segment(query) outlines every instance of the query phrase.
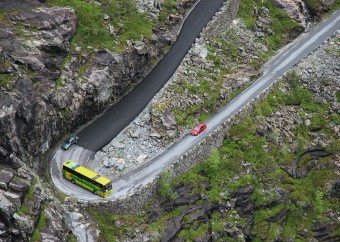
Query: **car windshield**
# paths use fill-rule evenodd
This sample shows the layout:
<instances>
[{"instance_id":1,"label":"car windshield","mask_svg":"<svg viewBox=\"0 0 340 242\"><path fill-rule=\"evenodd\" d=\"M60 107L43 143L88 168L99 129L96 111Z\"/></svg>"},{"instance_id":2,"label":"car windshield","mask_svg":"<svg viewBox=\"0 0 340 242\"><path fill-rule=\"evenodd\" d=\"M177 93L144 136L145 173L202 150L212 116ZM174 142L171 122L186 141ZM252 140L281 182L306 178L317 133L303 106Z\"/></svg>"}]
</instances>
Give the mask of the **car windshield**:
<instances>
[{"instance_id":1,"label":"car windshield","mask_svg":"<svg viewBox=\"0 0 340 242\"><path fill-rule=\"evenodd\" d=\"M70 143L71 141L70 140L66 140L65 143L66 144Z\"/></svg>"},{"instance_id":2,"label":"car windshield","mask_svg":"<svg viewBox=\"0 0 340 242\"><path fill-rule=\"evenodd\" d=\"M201 127L199 126L197 126L193 129L196 130L200 130Z\"/></svg>"}]
</instances>

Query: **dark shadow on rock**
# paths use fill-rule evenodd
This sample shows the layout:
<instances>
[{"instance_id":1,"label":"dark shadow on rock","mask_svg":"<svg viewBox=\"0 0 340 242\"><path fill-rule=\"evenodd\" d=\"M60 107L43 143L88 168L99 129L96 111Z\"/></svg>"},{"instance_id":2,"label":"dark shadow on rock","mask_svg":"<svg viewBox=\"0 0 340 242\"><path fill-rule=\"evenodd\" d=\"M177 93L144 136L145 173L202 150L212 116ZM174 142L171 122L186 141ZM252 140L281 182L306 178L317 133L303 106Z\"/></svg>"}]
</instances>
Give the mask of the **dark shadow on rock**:
<instances>
[{"instance_id":1,"label":"dark shadow on rock","mask_svg":"<svg viewBox=\"0 0 340 242\"><path fill-rule=\"evenodd\" d=\"M321 157L325 157L333 154L325 150L325 148L317 147L311 147L307 149L301 154L300 154L298 158L293 159L289 165L282 166L282 169L286 171L288 175L294 178L303 178L307 176L308 172L314 168L316 168L317 164L316 160ZM310 162L309 162L302 167L299 167L300 162L302 158L307 159L309 159ZM305 157L308 155L310 157Z\"/></svg>"},{"instance_id":2,"label":"dark shadow on rock","mask_svg":"<svg viewBox=\"0 0 340 242\"><path fill-rule=\"evenodd\" d=\"M46 6L46 0L1 0L0 3L0 9L3 10L9 10L26 9L33 8L37 7Z\"/></svg>"}]
</instances>

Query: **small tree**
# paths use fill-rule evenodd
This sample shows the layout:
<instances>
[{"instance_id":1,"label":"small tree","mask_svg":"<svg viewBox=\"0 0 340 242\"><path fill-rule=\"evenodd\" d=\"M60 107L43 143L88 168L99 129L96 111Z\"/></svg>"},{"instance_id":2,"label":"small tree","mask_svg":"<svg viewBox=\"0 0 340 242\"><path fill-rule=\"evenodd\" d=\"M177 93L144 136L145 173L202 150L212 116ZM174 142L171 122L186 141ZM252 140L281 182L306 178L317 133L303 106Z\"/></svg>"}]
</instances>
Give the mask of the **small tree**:
<instances>
[{"instance_id":1,"label":"small tree","mask_svg":"<svg viewBox=\"0 0 340 242\"><path fill-rule=\"evenodd\" d=\"M211 156L208 158L207 163L207 168L206 172L210 178L212 178L216 175L220 168L221 161L219 151L215 149L213 151L212 149Z\"/></svg>"},{"instance_id":2,"label":"small tree","mask_svg":"<svg viewBox=\"0 0 340 242\"><path fill-rule=\"evenodd\" d=\"M165 198L171 200L177 198L177 194L171 189L171 183L170 185L171 179L171 175L169 171L166 171L162 173L160 177L158 193L160 197L161 198Z\"/></svg>"}]
</instances>

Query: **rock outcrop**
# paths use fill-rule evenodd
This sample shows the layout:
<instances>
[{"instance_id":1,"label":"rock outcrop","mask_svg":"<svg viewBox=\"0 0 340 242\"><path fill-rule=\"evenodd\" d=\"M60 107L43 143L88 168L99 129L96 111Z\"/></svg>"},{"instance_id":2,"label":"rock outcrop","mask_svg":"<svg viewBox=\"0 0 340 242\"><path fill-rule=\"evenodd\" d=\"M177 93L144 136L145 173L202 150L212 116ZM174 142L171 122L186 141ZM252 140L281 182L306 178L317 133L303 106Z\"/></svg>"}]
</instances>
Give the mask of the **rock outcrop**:
<instances>
[{"instance_id":1,"label":"rock outcrop","mask_svg":"<svg viewBox=\"0 0 340 242\"><path fill-rule=\"evenodd\" d=\"M37 232L40 236L40 240L65 241L69 229L66 225L63 215L65 212L62 207L54 202L51 195L40 182L39 178L36 177L25 164L21 164L22 166L18 169L13 169L7 166L1 165L0 170L0 241L28 241L32 234L35 230L38 223L41 223L41 227Z\"/></svg>"},{"instance_id":2,"label":"rock outcrop","mask_svg":"<svg viewBox=\"0 0 340 242\"><path fill-rule=\"evenodd\" d=\"M2 71L11 76L11 81L0 89L1 103L0 133L4 134L0 142L0 152L3 157L2 162L17 163L14 159L20 159L32 167L34 160L46 152L53 140L63 132L59 121L62 117L58 112L57 103L53 103L56 97L56 81L59 77L61 72L58 66L66 56L69 46L69 42L76 30L76 17L74 11L70 9L54 8L40 8L21 12L8 16L8 21L24 28L22 36L18 36L17 32L20 27L1 25L0 58L4 61L6 68Z\"/></svg>"},{"instance_id":3,"label":"rock outcrop","mask_svg":"<svg viewBox=\"0 0 340 242\"><path fill-rule=\"evenodd\" d=\"M75 45L74 50L70 51L70 41L76 32L77 20L74 10L67 8L38 8L10 13L6 15L4 23L0 25L0 72L5 75L0 92L1 101L0 112L0 132L3 137L0 142L0 153L4 162L15 164L16 157L33 167L39 167L40 157L66 133L71 131L83 124L104 109L107 104L118 100L149 71L151 67L150 60L162 56L164 48L176 39L176 32L180 26L180 20L167 20L166 27L154 27L154 33L151 39L143 38L139 41L127 41L127 52L115 53L107 49L96 49L90 46L85 49ZM179 7L182 17L195 1L183 1Z\"/></svg>"},{"instance_id":4,"label":"rock outcrop","mask_svg":"<svg viewBox=\"0 0 340 242\"><path fill-rule=\"evenodd\" d=\"M276 6L283 9L290 17L298 22L299 22L305 26L306 26L307 22L307 15L308 15L306 6L305 5L304 1L300 0L274 0L273 3Z\"/></svg>"}]
</instances>

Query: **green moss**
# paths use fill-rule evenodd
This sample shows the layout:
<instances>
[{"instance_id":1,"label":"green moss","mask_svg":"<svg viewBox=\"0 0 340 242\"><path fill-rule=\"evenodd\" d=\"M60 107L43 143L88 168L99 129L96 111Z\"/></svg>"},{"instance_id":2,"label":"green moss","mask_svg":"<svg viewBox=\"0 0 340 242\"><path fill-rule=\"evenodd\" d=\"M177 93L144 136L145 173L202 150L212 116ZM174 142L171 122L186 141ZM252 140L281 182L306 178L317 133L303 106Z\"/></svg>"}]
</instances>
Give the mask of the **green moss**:
<instances>
[{"instance_id":1,"label":"green moss","mask_svg":"<svg viewBox=\"0 0 340 242\"><path fill-rule=\"evenodd\" d=\"M167 220L179 217L182 213L183 212L183 208L181 207L176 207L178 208L174 208L172 211L168 212L162 216L156 221L150 224L149 229L151 231L159 231L159 232L163 231L164 227L164 223L165 224Z\"/></svg>"},{"instance_id":2,"label":"green moss","mask_svg":"<svg viewBox=\"0 0 340 242\"><path fill-rule=\"evenodd\" d=\"M285 241L292 239L301 239L296 233L296 229L298 228L299 222L300 220L301 222L303 217L304 217L303 213L301 209L297 209L293 207L288 211L287 218L286 222L284 226L284 230L283 237Z\"/></svg>"},{"instance_id":3,"label":"green moss","mask_svg":"<svg viewBox=\"0 0 340 242\"><path fill-rule=\"evenodd\" d=\"M181 231L178 235L178 237L183 239L187 241L195 241L193 240L198 239L201 237L206 234L209 228L209 226L208 224L200 223L197 229L189 228L190 229L185 229L181 230Z\"/></svg>"},{"instance_id":4,"label":"green moss","mask_svg":"<svg viewBox=\"0 0 340 242\"><path fill-rule=\"evenodd\" d=\"M66 240L69 242L77 242L77 238L74 234L70 234L68 235Z\"/></svg>"},{"instance_id":5,"label":"green moss","mask_svg":"<svg viewBox=\"0 0 340 242\"><path fill-rule=\"evenodd\" d=\"M320 13L320 10L323 4L322 5L322 1L318 0L306 0L304 1L307 7L314 15L318 13L319 11Z\"/></svg>"},{"instance_id":6,"label":"green moss","mask_svg":"<svg viewBox=\"0 0 340 242\"><path fill-rule=\"evenodd\" d=\"M253 1L241 1L240 3L237 17L242 19L246 26L253 29L254 27L255 29L256 17L254 14L254 10L255 4Z\"/></svg>"},{"instance_id":7,"label":"green moss","mask_svg":"<svg viewBox=\"0 0 340 242\"><path fill-rule=\"evenodd\" d=\"M30 240L31 241L41 241L42 237L41 239L40 231L44 226L45 228L46 220L46 215L43 211L38 221L38 223L34 231Z\"/></svg>"},{"instance_id":8,"label":"green moss","mask_svg":"<svg viewBox=\"0 0 340 242\"><path fill-rule=\"evenodd\" d=\"M69 107L67 107L65 108L60 110L60 111L62 115L65 119L67 118L70 112L70 111Z\"/></svg>"},{"instance_id":9,"label":"green moss","mask_svg":"<svg viewBox=\"0 0 340 242\"><path fill-rule=\"evenodd\" d=\"M197 169L201 167L198 166L194 168L187 172L185 176L181 176L174 181L174 183L179 183L183 182L186 185L191 184L195 186L197 186L200 181L203 181L208 180L206 177L201 175Z\"/></svg>"},{"instance_id":10,"label":"green moss","mask_svg":"<svg viewBox=\"0 0 340 242\"><path fill-rule=\"evenodd\" d=\"M168 172L163 172L161 175L159 183L159 188L158 193L161 198L174 199L177 197L177 194L172 191L170 183L171 174Z\"/></svg>"},{"instance_id":11,"label":"green moss","mask_svg":"<svg viewBox=\"0 0 340 242\"><path fill-rule=\"evenodd\" d=\"M219 233L221 233L223 231L224 227L223 223L223 219L220 213L218 212L213 212L211 215L211 220L212 220L211 224L211 228L212 232Z\"/></svg>"},{"instance_id":12,"label":"green moss","mask_svg":"<svg viewBox=\"0 0 340 242\"><path fill-rule=\"evenodd\" d=\"M329 152L333 154L339 154L340 152L340 140L338 139L334 140L332 140L329 145L329 146L325 149Z\"/></svg>"},{"instance_id":13,"label":"green moss","mask_svg":"<svg viewBox=\"0 0 340 242\"><path fill-rule=\"evenodd\" d=\"M25 196L25 200L32 200L35 187L35 186L37 182L37 180L35 179L33 179L30 186L28 191L27 192Z\"/></svg>"},{"instance_id":14,"label":"green moss","mask_svg":"<svg viewBox=\"0 0 340 242\"><path fill-rule=\"evenodd\" d=\"M165 1L161 3L162 10L159 15L158 20L159 24L161 25L165 25L167 18L170 14L175 14L177 11L175 7L176 3L176 0L165 0Z\"/></svg>"},{"instance_id":15,"label":"green moss","mask_svg":"<svg viewBox=\"0 0 340 242\"><path fill-rule=\"evenodd\" d=\"M9 86L14 78L12 75L8 74L0 74L0 87L5 87Z\"/></svg>"},{"instance_id":16,"label":"green moss","mask_svg":"<svg viewBox=\"0 0 340 242\"><path fill-rule=\"evenodd\" d=\"M30 210L24 203L16 212L17 214L22 215L28 215L30 214Z\"/></svg>"},{"instance_id":17,"label":"green moss","mask_svg":"<svg viewBox=\"0 0 340 242\"><path fill-rule=\"evenodd\" d=\"M35 188L37 181L36 179L33 179L29 188L26 194L25 193L24 201L22 205L16 212L20 215L25 214L25 215L29 215L30 213L30 209L26 204L26 202L31 201L32 201Z\"/></svg>"}]
</instances>

